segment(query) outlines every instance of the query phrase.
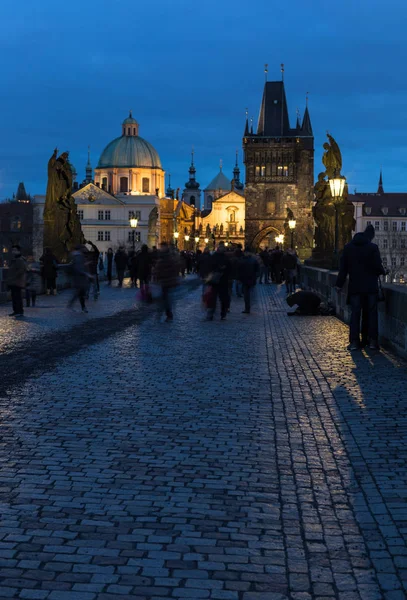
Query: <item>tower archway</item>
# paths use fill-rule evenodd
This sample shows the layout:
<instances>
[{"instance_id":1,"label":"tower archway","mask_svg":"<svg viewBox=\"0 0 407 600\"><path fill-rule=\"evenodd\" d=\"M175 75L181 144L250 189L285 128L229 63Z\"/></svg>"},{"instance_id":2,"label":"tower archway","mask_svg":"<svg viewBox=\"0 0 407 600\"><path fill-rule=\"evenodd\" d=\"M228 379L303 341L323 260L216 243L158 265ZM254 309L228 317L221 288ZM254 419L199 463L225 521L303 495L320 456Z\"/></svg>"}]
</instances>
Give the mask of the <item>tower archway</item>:
<instances>
[{"instance_id":1,"label":"tower archway","mask_svg":"<svg viewBox=\"0 0 407 600\"><path fill-rule=\"evenodd\" d=\"M249 246L255 251L257 251L264 239L273 234L273 235L277 236L285 232L281 231L277 228L273 226L267 226L258 232L254 237L250 243L249 241Z\"/></svg>"}]
</instances>

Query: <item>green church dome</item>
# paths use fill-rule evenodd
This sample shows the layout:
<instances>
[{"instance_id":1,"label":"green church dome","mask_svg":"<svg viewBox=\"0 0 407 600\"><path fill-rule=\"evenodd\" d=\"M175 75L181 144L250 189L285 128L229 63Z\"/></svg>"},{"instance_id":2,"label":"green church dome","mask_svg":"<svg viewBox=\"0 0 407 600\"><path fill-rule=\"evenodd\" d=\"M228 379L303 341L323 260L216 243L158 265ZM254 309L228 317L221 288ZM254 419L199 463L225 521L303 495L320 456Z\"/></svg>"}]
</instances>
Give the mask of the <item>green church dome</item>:
<instances>
[{"instance_id":1,"label":"green church dome","mask_svg":"<svg viewBox=\"0 0 407 600\"><path fill-rule=\"evenodd\" d=\"M161 162L158 153L151 144L139 136L132 136L124 135L115 139L108 144L101 154L97 168L120 168L124 167L131 168L139 167L154 168L162 168Z\"/></svg>"}]
</instances>

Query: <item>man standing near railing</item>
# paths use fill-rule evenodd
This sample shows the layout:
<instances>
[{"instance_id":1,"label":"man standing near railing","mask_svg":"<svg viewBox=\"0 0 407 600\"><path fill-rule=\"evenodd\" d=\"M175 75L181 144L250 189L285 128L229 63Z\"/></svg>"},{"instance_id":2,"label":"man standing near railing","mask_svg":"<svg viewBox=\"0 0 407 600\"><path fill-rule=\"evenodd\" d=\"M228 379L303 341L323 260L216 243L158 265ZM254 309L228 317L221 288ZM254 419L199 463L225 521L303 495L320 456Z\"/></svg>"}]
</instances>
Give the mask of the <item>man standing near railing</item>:
<instances>
[{"instance_id":1,"label":"man standing near railing","mask_svg":"<svg viewBox=\"0 0 407 600\"><path fill-rule=\"evenodd\" d=\"M338 289L342 288L349 275L348 294L348 303L351 307L350 334L350 351L358 350L361 346L360 337L360 325L362 310L366 311L367 331L370 349L378 349L378 277L385 274L378 246L372 242L375 234L373 226L369 225L364 232L356 233L351 242L345 245L340 262L340 268L336 283Z\"/></svg>"}]
</instances>

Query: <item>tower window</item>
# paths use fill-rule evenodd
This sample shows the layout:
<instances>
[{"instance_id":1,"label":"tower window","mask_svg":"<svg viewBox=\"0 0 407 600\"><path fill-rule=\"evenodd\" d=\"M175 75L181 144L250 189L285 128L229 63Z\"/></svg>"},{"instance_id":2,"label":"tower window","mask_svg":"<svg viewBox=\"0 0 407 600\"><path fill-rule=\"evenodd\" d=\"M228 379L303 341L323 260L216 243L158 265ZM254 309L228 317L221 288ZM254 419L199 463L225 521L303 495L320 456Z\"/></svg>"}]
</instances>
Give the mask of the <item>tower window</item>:
<instances>
[{"instance_id":1,"label":"tower window","mask_svg":"<svg viewBox=\"0 0 407 600\"><path fill-rule=\"evenodd\" d=\"M128 192L128 178L126 177L120 177L120 192L123 193Z\"/></svg>"},{"instance_id":2,"label":"tower window","mask_svg":"<svg viewBox=\"0 0 407 600\"><path fill-rule=\"evenodd\" d=\"M150 189L150 185L149 178L142 178L142 192L145 193L149 193Z\"/></svg>"},{"instance_id":3,"label":"tower window","mask_svg":"<svg viewBox=\"0 0 407 600\"><path fill-rule=\"evenodd\" d=\"M289 172L288 167L289 166L283 165L279 165L277 169L278 171L278 176L281 177L288 177Z\"/></svg>"},{"instance_id":4,"label":"tower window","mask_svg":"<svg viewBox=\"0 0 407 600\"><path fill-rule=\"evenodd\" d=\"M128 130L128 134L129 136L131 132L131 128L129 126Z\"/></svg>"},{"instance_id":5,"label":"tower window","mask_svg":"<svg viewBox=\"0 0 407 600\"><path fill-rule=\"evenodd\" d=\"M195 200L196 202L195 196L191 196L190 199L190 205L196 206L195 205Z\"/></svg>"},{"instance_id":6,"label":"tower window","mask_svg":"<svg viewBox=\"0 0 407 600\"><path fill-rule=\"evenodd\" d=\"M108 181L107 177L103 177L102 180L102 189L106 190L107 188Z\"/></svg>"},{"instance_id":7,"label":"tower window","mask_svg":"<svg viewBox=\"0 0 407 600\"><path fill-rule=\"evenodd\" d=\"M133 135L136 135L136 128L133 128Z\"/></svg>"}]
</instances>

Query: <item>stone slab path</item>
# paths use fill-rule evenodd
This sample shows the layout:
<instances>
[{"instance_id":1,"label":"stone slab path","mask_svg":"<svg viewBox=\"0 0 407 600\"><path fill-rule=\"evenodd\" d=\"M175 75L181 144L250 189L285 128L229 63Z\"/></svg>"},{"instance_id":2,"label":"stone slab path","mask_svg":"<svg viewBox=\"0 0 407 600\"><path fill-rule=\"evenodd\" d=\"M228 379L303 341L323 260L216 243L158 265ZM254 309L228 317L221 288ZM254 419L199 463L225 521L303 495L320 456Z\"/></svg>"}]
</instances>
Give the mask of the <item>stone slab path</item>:
<instances>
[{"instance_id":1,"label":"stone slab path","mask_svg":"<svg viewBox=\"0 0 407 600\"><path fill-rule=\"evenodd\" d=\"M250 316L241 314L241 301L234 299L227 321L202 322L199 290L178 301L174 323L160 323L153 315L85 347L18 384L3 388L0 398L0 597L60 600L150 600L206 598L216 600L297 600L337 598L341 600L403 600L407 593L407 457L406 364L387 353L347 353L347 328L332 317L287 317L282 291L273 286L258 286L257 301Z\"/></svg>"}]
</instances>

